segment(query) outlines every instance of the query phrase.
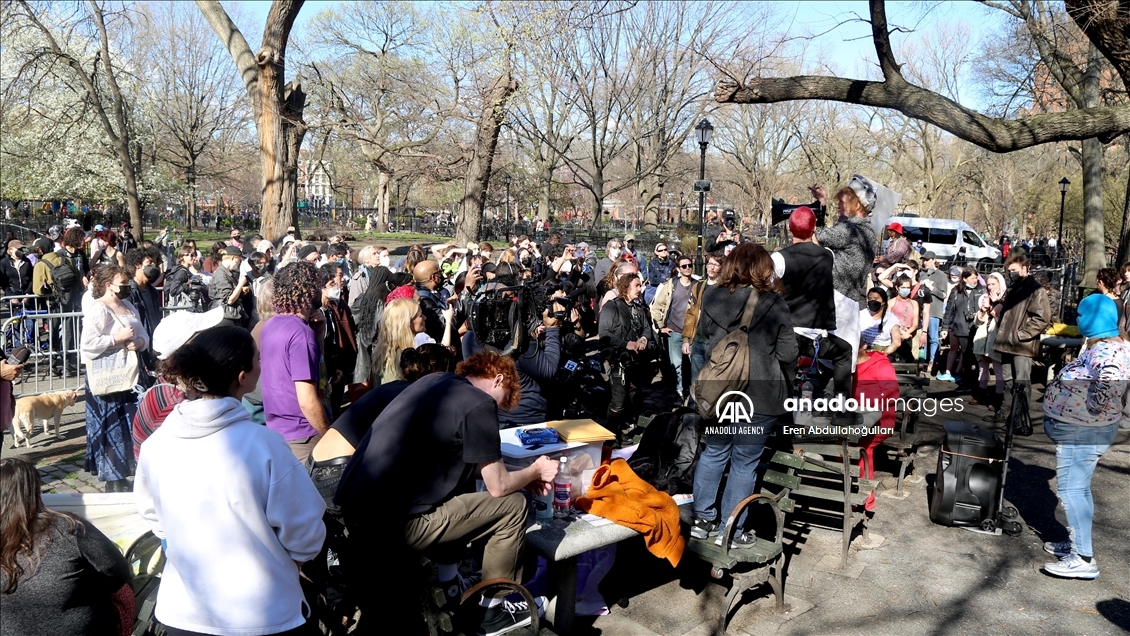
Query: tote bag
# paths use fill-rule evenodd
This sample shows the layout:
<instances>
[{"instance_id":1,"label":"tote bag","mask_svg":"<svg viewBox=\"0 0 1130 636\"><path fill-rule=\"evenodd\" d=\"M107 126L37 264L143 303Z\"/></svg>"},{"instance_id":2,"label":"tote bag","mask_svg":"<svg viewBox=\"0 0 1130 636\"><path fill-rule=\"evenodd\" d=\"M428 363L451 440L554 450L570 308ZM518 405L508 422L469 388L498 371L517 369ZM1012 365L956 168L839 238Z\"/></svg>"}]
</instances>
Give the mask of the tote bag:
<instances>
[{"instance_id":1,"label":"tote bag","mask_svg":"<svg viewBox=\"0 0 1130 636\"><path fill-rule=\"evenodd\" d=\"M98 396L133 390L140 380L140 367L137 352L128 350L124 347L111 350L87 362L87 379L91 393ZM115 313L114 318L116 322L120 322L119 318Z\"/></svg>"}]
</instances>

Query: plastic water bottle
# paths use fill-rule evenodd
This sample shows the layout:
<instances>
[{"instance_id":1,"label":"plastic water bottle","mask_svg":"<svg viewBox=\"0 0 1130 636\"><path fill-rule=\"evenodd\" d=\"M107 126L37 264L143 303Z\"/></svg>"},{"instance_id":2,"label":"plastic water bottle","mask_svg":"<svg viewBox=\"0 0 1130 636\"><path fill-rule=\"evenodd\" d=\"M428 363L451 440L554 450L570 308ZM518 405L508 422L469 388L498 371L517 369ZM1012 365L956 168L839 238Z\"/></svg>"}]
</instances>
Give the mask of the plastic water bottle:
<instances>
[{"instance_id":1,"label":"plastic water bottle","mask_svg":"<svg viewBox=\"0 0 1130 636\"><path fill-rule=\"evenodd\" d=\"M568 464L568 458L564 456L560 458L559 472L553 483L553 504L554 516L558 518L566 518L571 515L572 503L572 478L569 473Z\"/></svg>"},{"instance_id":2,"label":"plastic water bottle","mask_svg":"<svg viewBox=\"0 0 1130 636\"><path fill-rule=\"evenodd\" d=\"M534 508L536 521L542 523L550 521L554 518L554 508L553 504L554 494L552 488L547 494L534 494L532 498L532 503Z\"/></svg>"},{"instance_id":3,"label":"plastic water bottle","mask_svg":"<svg viewBox=\"0 0 1130 636\"><path fill-rule=\"evenodd\" d=\"M811 381L805 380L801 386L801 398L804 399L811 400L813 396L814 387Z\"/></svg>"}]
</instances>

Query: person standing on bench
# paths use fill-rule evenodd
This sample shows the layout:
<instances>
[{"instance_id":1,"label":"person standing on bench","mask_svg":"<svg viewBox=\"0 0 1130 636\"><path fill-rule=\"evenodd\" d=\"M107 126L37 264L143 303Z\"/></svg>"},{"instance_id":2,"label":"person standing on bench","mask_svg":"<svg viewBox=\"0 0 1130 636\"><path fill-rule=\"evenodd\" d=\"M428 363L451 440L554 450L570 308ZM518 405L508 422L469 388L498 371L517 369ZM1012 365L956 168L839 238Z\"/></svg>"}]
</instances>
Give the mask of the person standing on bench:
<instances>
[{"instance_id":1,"label":"person standing on bench","mask_svg":"<svg viewBox=\"0 0 1130 636\"><path fill-rule=\"evenodd\" d=\"M404 558L404 547L429 554L438 565L438 578L450 601L456 602L466 588L456 568L468 543L485 541L482 572L484 580L499 578L521 581L527 502L521 490L531 485L544 494L558 471L557 463L543 455L527 468L512 472L503 465L498 427L498 408L509 409L518 403L520 387L513 359L483 350L458 365L456 373L431 374L416 381L387 406L361 441L342 476L335 501L342 509L354 551L356 598L363 600L362 615L370 630L418 617L408 609L414 590L394 589L379 577L381 572L402 572L393 561ZM480 635L500 634L530 622L530 608L495 597L483 597ZM480 472L487 492L475 492L475 473Z\"/></svg>"},{"instance_id":2,"label":"person standing on bench","mask_svg":"<svg viewBox=\"0 0 1130 636\"><path fill-rule=\"evenodd\" d=\"M793 211L787 223L792 236L792 244L771 255L776 276L780 279L784 287L783 295L791 313L794 327L829 332L821 341L820 357L831 360L833 364L833 380L836 393L847 395L852 384L852 363L853 349L850 343L833 334L836 329L836 319L833 283L833 256L830 250L817 244L812 240L816 224L815 215L809 207L800 207ZM814 339L797 334L800 355L815 356Z\"/></svg>"},{"instance_id":3,"label":"person standing on bench","mask_svg":"<svg viewBox=\"0 0 1130 636\"><path fill-rule=\"evenodd\" d=\"M707 289L703 295L700 323L709 340L708 353L728 334L742 325L744 309L754 289L759 293L748 333L750 366L748 387L744 390L753 407L748 420L726 426L708 424L705 448L695 469L692 538L704 539L717 534L716 544L721 545L725 531L722 525L740 502L755 491L757 467L766 442L776 426L789 414L783 403L791 394L792 379L795 375L798 347L788 306L778 292L781 284L775 279L773 261L760 245L744 244L735 248L725 259L718 284ZM730 548L748 547L756 542L754 534L743 530L745 512L737 521ZM720 484L728 463L730 467L720 509L716 506ZM710 434L710 428L727 429L715 434Z\"/></svg>"}]
</instances>

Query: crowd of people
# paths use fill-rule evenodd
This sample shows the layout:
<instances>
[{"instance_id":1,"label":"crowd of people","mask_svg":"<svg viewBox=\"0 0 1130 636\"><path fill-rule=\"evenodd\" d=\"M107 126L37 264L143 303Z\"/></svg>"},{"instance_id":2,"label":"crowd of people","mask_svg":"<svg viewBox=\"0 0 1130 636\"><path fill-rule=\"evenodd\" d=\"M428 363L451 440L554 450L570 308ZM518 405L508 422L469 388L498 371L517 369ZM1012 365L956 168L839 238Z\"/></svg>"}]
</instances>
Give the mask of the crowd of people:
<instances>
[{"instance_id":1,"label":"crowd of people","mask_svg":"<svg viewBox=\"0 0 1130 636\"><path fill-rule=\"evenodd\" d=\"M341 521L352 540L346 571L357 590L363 621L382 626L404 590L379 589L372 573L404 559L398 546L425 553L437 564L439 584L456 600L472 582L457 569L467 543L485 544L480 577L521 580L528 492L546 492L559 466L546 456L517 471L502 462L498 429L548 421L566 399L557 379L570 362L596 355L602 362L608 388L607 408L591 414L625 445L633 438L645 391L658 380L684 404L693 404L695 380L731 334L744 329L750 346L747 393L753 401L752 431L708 434L694 477L692 537L722 541L722 521L756 486L758 464L769 437L792 417L783 404L796 391L799 360L826 359L831 375L816 392L865 395L896 378L892 362L916 362L940 380L960 382L1002 422L1015 396L1030 395L1032 363L1051 318L1048 296L1020 254L986 277L971 267L940 270L938 257L893 239L884 250L868 217L876 202L875 184L856 178L831 198L838 218L825 228L825 192L815 187L816 205L795 209L787 222L792 244L772 254L736 230L733 212L709 220L703 273L674 242L638 247L632 234L608 241L603 254L549 231L542 242L523 235L500 247L487 243L415 245L397 259L383 245L349 246L339 236L302 241L292 227L278 244L237 229L210 247L133 240L128 224L112 231L98 226L89 238L79 228L35 240L31 250L11 239L0 269L8 295L35 295L14 302L83 313L81 333L60 335L58 366L86 365L87 468L113 492L133 490L139 512L166 547L167 560L155 612L169 634L298 634L307 621L298 573L323 549L330 517ZM3 592L22 600L4 603L3 633L17 633L25 621L59 621L61 633L104 633L125 574L95 527L43 508L34 471L20 459L0 465L4 501ZM1090 541L1090 473L1117 431L1130 356L1125 334L1130 296L1129 268L1099 272L1100 292L1079 305L1079 323L1089 347L1047 390L1045 428L1057 444L1057 468L1072 539L1047 548L1062 559L1044 568L1060 576L1097 577ZM81 609L47 617L44 602L23 604L41 586L29 573L66 564L91 574L69 590L53 589L51 598L81 598ZM481 597L480 633L493 636L528 623L535 608L500 594ZM488 296L512 303L509 338L499 341L482 302ZM740 548L756 541L738 518L731 545ZM883 437L860 440L869 453Z\"/></svg>"}]
</instances>

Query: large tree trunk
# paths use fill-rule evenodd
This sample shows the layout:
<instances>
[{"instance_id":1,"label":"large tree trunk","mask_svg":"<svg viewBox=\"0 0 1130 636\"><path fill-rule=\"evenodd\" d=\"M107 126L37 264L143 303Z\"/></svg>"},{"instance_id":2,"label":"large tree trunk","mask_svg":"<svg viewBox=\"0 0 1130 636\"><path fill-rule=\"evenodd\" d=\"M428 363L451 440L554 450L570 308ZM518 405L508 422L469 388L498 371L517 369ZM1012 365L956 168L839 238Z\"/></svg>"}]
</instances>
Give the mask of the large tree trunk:
<instances>
[{"instance_id":1,"label":"large tree trunk","mask_svg":"<svg viewBox=\"0 0 1130 636\"><path fill-rule=\"evenodd\" d=\"M300 82L285 83L285 54L291 28L305 0L274 0L267 18L260 52L253 56L246 40L217 0L196 0L196 4L232 57L252 102L260 143L262 182L261 234L273 243L285 236L287 225L297 225L297 166L299 150L307 128L302 120L305 98Z\"/></svg>"},{"instance_id":2,"label":"large tree trunk","mask_svg":"<svg viewBox=\"0 0 1130 636\"><path fill-rule=\"evenodd\" d=\"M599 168L593 170L593 181L591 191L593 196L592 209L592 216L591 227L595 228L599 225L604 224L604 212L603 208L604 198L604 189L603 170Z\"/></svg>"},{"instance_id":3,"label":"large tree trunk","mask_svg":"<svg viewBox=\"0 0 1130 636\"><path fill-rule=\"evenodd\" d=\"M547 165L542 168L539 175L538 200L538 218L541 220L549 220L552 192L553 167Z\"/></svg>"},{"instance_id":4,"label":"large tree trunk","mask_svg":"<svg viewBox=\"0 0 1130 636\"><path fill-rule=\"evenodd\" d=\"M456 229L456 243L463 244L481 239L481 223L485 202L485 192L491 176L493 160L501 128L504 123L508 99L518 89L518 84L508 69L495 80L486 95L485 107L478 123L475 144L464 181L464 190L460 205L461 210Z\"/></svg>"},{"instance_id":5,"label":"large tree trunk","mask_svg":"<svg viewBox=\"0 0 1130 636\"><path fill-rule=\"evenodd\" d=\"M1115 264L1120 268L1130 262L1130 231L1128 231L1128 225L1130 225L1130 168L1127 171L1127 181L1118 248Z\"/></svg>"},{"instance_id":6,"label":"large tree trunk","mask_svg":"<svg viewBox=\"0 0 1130 636\"><path fill-rule=\"evenodd\" d=\"M1103 145L1099 139L1092 138L1083 140L1082 150L1084 221L1084 261L1085 271L1083 283L1085 287L1093 287L1096 282L1097 271L1106 266L1106 252L1104 224L1103 179ZM1089 48L1088 62L1083 81L1083 106L1089 108L1097 106L1099 102L1100 76L1103 59L1097 47L1092 44Z\"/></svg>"},{"instance_id":7,"label":"large tree trunk","mask_svg":"<svg viewBox=\"0 0 1130 636\"><path fill-rule=\"evenodd\" d=\"M391 174L383 170L378 170L378 190L375 205L378 209L378 221L379 227L378 231L382 232L387 230L387 225L390 220L390 188Z\"/></svg>"}]
</instances>

